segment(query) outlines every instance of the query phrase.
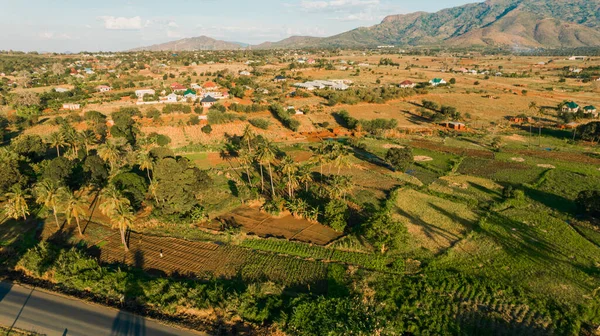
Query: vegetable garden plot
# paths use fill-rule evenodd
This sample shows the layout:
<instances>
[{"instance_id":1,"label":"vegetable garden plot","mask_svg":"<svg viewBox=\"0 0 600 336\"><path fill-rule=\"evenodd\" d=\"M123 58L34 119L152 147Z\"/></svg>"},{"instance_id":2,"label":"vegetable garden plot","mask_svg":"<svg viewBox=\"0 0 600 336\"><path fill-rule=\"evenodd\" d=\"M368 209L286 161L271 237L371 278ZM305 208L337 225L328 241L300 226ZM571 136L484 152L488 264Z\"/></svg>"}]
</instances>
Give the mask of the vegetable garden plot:
<instances>
[{"instance_id":1,"label":"vegetable garden plot","mask_svg":"<svg viewBox=\"0 0 600 336\"><path fill-rule=\"evenodd\" d=\"M533 183L546 169L538 167L533 167L524 163L496 161L478 158L473 158L469 157L464 159L458 169L459 174L472 175L487 178L498 182L515 183Z\"/></svg>"}]
</instances>

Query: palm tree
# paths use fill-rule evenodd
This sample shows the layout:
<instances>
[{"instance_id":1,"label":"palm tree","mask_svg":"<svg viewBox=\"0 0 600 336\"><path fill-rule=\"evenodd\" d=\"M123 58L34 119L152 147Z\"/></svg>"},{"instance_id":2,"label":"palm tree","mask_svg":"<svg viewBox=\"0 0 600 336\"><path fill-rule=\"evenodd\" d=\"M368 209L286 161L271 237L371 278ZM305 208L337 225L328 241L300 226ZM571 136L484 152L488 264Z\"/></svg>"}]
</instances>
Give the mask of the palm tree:
<instances>
[{"instance_id":1,"label":"palm tree","mask_svg":"<svg viewBox=\"0 0 600 336\"><path fill-rule=\"evenodd\" d=\"M55 147L57 151L58 156L60 156L60 147L64 146L67 144L62 133L60 132L55 132L50 135L49 139L49 143L51 147Z\"/></svg>"},{"instance_id":2,"label":"palm tree","mask_svg":"<svg viewBox=\"0 0 600 336\"><path fill-rule=\"evenodd\" d=\"M282 160L281 165L281 172L286 175L287 179L288 195L293 198L294 196L292 186L294 183L293 179L295 180L296 179L296 175L295 175L298 169L295 162L294 161L290 156L287 156Z\"/></svg>"},{"instance_id":3,"label":"palm tree","mask_svg":"<svg viewBox=\"0 0 600 336\"><path fill-rule=\"evenodd\" d=\"M13 187L12 191L6 194L5 196L8 200L5 206L6 215L11 218L16 219L22 218L26 220L29 214L29 206L27 201L30 197L24 190L19 187Z\"/></svg>"},{"instance_id":4,"label":"palm tree","mask_svg":"<svg viewBox=\"0 0 600 336\"><path fill-rule=\"evenodd\" d=\"M118 228L121 235L122 242L126 251L129 251L125 237L126 230L131 227L134 219L133 212L129 200L121 194L121 192L112 184L111 184L102 190L101 195L102 204L100 205L100 209L103 214L110 218L114 228Z\"/></svg>"},{"instance_id":5,"label":"palm tree","mask_svg":"<svg viewBox=\"0 0 600 336\"><path fill-rule=\"evenodd\" d=\"M52 209L56 224L59 230L60 229L60 225L57 217L58 209L62 196L64 192L63 188L58 186L50 181L43 181L37 183L34 188L34 192L36 196L36 203L44 206L47 208Z\"/></svg>"},{"instance_id":6,"label":"palm tree","mask_svg":"<svg viewBox=\"0 0 600 336\"><path fill-rule=\"evenodd\" d=\"M81 216L85 213L86 202L82 197L75 194L69 190L65 190L62 198L63 208L65 212L67 220L67 224L70 225L73 218L75 218L80 236L83 236L82 230L80 224L80 220Z\"/></svg>"},{"instance_id":7,"label":"palm tree","mask_svg":"<svg viewBox=\"0 0 600 336\"><path fill-rule=\"evenodd\" d=\"M341 198L345 198L346 194L350 192L353 187L350 177L337 175L330 180L328 187L327 185L327 190L331 198L339 199Z\"/></svg>"},{"instance_id":8,"label":"palm tree","mask_svg":"<svg viewBox=\"0 0 600 336\"><path fill-rule=\"evenodd\" d=\"M130 205L123 203L116 209L111 217L111 221L113 222L113 228L118 228L120 233L123 245L126 252L129 251L126 239L126 234L127 230L133 227L134 217L132 209Z\"/></svg>"},{"instance_id":9,"label":"palm tree","mask_svg":"<svg viewBox=\"0 0 600 336\"><path fill-rule=\"evenodd\" d=\"M140 153L137 157L137 163L142 170L146 170L149 181L153 181L150 174L152 170L153 172L154 162L151 156L147 153Z\"/></svg>"},{"instance_id":10,"label":"palm tree","mask_svg":"<svg viewBox=\"0 0 600 336\"><path fill-rule=\"evenodd\" d=\"M158 195L157 196L158 186L158 182L151 180L149 184L148 190L154 198L158 206L159 202Z\"/></svg>"},{"instance_id":11,"label":"palm tree","mask_svg":"<svg viewBox=\"0 0 600 336\"><path fill-rule=\"evenodd\" d=\"M242 149L238 151L238 159L242 165L243 165L246 172L249 187L252 184L250 175L249 168L253 160L253 155L248 151Z\"/></svg>"},{"instance_id":12,"label":"palm tree","mask_svg":"<svg viewBox=\"0 0 600 336\"><path fill-rule=\"evenodd\" d=\"M250 152L252 151L251 147L251 143L256 137L256 135L250 126L251 125L246 125L246 126L243 133L242 138L243 141L247 142L248 150Z\"/></svg>"},{"instance_id":13,"label":"palm tree","mask_svg":"<svg viewBox=\"0 0 600 336\"><path fill-rule=\"evenodd\" d=\"M84 146L86 151L86 155L89 155L89 151L90 147L97 143L97 139L95 134L93 131L89 130L85 130L80 133L79 134L79 138L81 142Z\"/></svg>"},{"instance_id":14,"label":"palm tree","mask_svg":"<svg viewBox=\"0 0 600 336\"><path fill-rule=\"evenodd\" d=\"M111 142L106 142L108 143L103 144L98 147L98 154L102 159L110 164L112 170L114 170L115 166L120 158L121 151L115 144Z\"/></svg>"},{"instance_id":15,"label":"palm tree","mask_svg":"<svg viewBox=\"0 0 600 336\"><path fill-rule=\"evenodd\" d=\"M76 156L78 156L78 145L80 144L80 140L78 132L70 125L68 124L63 124L60 130L61 134L66 142L66 143L70 144L74 151Z\"/></svg>"},{"instance_id":16,"label":"palm tree","mask_svg":"<svg viewBox=\"0 0 600 336\"><path fill-rule=\"evenodd\" d=\"M275 195L274 187L273 182L273 176L271 167L271 163L275 160L275 149L271 142L266 141L261 144L258 150L257 158L261 166L261 176L262 174L262 165L267 164L269 172L271 185L272 197L276 196Z\"/></svg>"},{"instance_id":17,"label":"palm tree","mask_svg":"<svg viewBox=\"0 0 600 336\"><path fill-rule=\"evenodd\" d=\"M342 148L334 158L333 161L334 165L338 168L338 175L340 174L341 170L341 168L345 167L349 167L351 166L351 162L349 158L349 154L345 148Z\"/></svg>"},{"instance_id":18,"label":"palm tree","mask_svg":"<svg viewBox=\"0 0 600 336\"><path fill-rule=\"evenodd\" d=\"M319 166L320 171L321 181L323 178L323 166L327 163L328 159L326 149L325 143L321 142L318 147L314 149L314 155L312 160Z\"/></svg>"},{"instance_id":19,"label":"palm tree","mask_svg":"<svg viewBox=\"0 0 600 336\"><path fill-rule=\"evenodd\" d=\"M102 202L99 207L101 212L108 217L111 217L118 208L124 204L128 206L130 205L130 201L125 197L122 194L115 186L114 184L110 184L104 188L100 194L100 198Z\"/></svg>"},{"instance_id":20,"label":"palm tree","mask_svg":"<svg viewBox=\"0 0 600 336\"><path fill-rule=\"evenodd\" d=\"M313 182L313 175L311 169L311 165L307 164L300 166L297 173L297 178L299 182L305 185L305 189L308 193L308 188L310 183Z\"/></svg>"}]
</instances>

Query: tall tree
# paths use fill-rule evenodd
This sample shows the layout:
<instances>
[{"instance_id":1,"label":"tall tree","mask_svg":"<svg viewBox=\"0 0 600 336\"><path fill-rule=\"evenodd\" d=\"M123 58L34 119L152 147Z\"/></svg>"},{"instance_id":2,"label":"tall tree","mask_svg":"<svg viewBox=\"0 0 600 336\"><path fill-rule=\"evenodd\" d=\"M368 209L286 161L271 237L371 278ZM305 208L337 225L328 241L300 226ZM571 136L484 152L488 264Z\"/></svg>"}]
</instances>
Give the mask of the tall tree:
<instances>
[{"instance_id":1,"label":"tall tree","mask_svg":"<svg viewBox=\"0 0 600 336\"><path fill-rule=\"evenodd\" d=\"M5 196L8 200L5 206L6 215L11 218L16 219L22 218L26 220L29 213L29 206L27 201L30 197L24 190L19 187L14 187L11 192L7 193Z\"/></svg>"},{"instance_id":2,"label":"tall tree","mask_svg":"<svg viewBox=\"0 0 600 336\"><path fill-rule=\"evenodd\" d=\"M84 236L81 228L80 221L81 217L85 214L85 210L87 206L87 204L83 197L75 194L69 190L65 190L62 197L62 202L66 217L68 226L70 225L73 218L75 219L80 236Z\"/></svg>"},{"instance_id":3,"label":"tall tree","mask_svg":"<svg viewBox=\"0 0 600 336\"><path fill-rule=\"evenodd\" d=\"M260 146L257 154L257 158L261 166L266 164L268 166L269 174L271 185L272 197L275 197L275 191L273 181L272 164L275 159L276 154L275 149L272 143L268 141L264 141Z\"/></svg>"},{"instance_id":4,"label":"tall tree","mask_svg":"<svg viewBox=\"0 0 600 336\"><path fill-rule=\"evenodd\" d=\"M60 148L66 145L67 143L64 138L63 134L60 132L55 132L51 134L50 135L49 140L49 144L51 147L55 147L57 151L57 155L60 156Z\"/></svg>"},{"instance_id":5,"label":"tall tree","mask_svg":"<svg viewBox=\"0 0 600 336\"><path fill-rule=\"evenodd\" d=\"M34 193L36 197L36 203L44 206L49 209L52 209L53 215L58 229L60 229L60 224L57 216L58 212L58 208L60 204L61 200L61 196L64 192L63 188L58 186L55 182L47 180L36 183L34 189Z\"/></svg>"},{"instance_id":6,"label":"tall tree","mask_svg":"<svg viewBox=\"0 0 600 336\"><path fill-rule=\"evenodd\" d=\"M97 139L96 134L91 130L87 129L79 133L79 138L80 142L84 145L86 153L86 155L89 155L90 147L96 144L97 143Z\"/></svg>"},{"instance_id":7,"label":"tall tree","mask_svg":"<svg viewBox=\"0 0 600 336\"><path fill-rule=\"evenodd\" d=\"M126 238L126 234L129 229L133 227L134 217L132 209L128 204L122 203L116 210L111 217L111 220L113 224L113 228L118 228L121 236L122 241L125 251L129 251L129 249Z\"/></svg>"},{"instance_id":8,"label":"tall tree","mask_svg":"<svg viewBox=\"0 0 600 336\"><path fill-rule=\"evenodd\" d=\"M294 193L293 186L295 181L297 181L296 177L296 173L298 169L297 165L294 161L290 156L286 156L281 163L281 172L286 176L288 191L288 195L294 199Z\"/></svg>"},{"instance_id":9,"label":"tall tree","mask_svg":"<svg viewBox=\"0 0 600 336\"><path fill-rule=\"evenodd\" d=\"M256 135L250 126L251 125L246 125L242 136L242 140L247 143L248 151L251 152L252 152L251 144L252 142L256 137Z\"/></svg>"},{"instance_id":10,"label":"tall tree","mask_svg":"<svg viewBox=\"0 0 600 336\"><path fill-rule=\"evenodd\" d=\"M121 157L122 152L118 146L114 142L110 141L103 144L98 147L98 156L104 161L108 162L111 168L111 172L113 172L119 161Z\"/></svg>"},{"instance_id":11,"label":"tall tree","mask_svg":"<svg viewBox=\"0 0 600 336\"><path fill-rule=\"evenodd\" d=\"M298 181L303 184L304 184L305 188L305 191L308 191L309 185L313 180L313 176L311 168L312 168L310 164L304 164L299 167L297 174Z\"/></svg>"},{"instance_id":12,"label":"tall tree","mask_svg":"<svg viewBox=\"0 0 600 336\"><path fill-rule=\"evenodd\" d=\"M151 156L147 153L139 153L137 157L137 165L138 163L140 170L146 170L149 181L152 181L151 174L152 171L154 166L154 162Z\"/></svg>"}]
</instances>

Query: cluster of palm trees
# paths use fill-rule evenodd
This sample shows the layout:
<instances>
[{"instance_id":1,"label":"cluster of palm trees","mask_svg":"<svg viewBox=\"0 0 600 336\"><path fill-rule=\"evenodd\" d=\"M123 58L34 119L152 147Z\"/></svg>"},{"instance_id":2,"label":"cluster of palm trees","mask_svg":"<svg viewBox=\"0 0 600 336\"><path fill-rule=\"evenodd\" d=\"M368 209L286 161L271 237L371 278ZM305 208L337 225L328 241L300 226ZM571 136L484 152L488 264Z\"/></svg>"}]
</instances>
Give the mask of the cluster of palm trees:
<instances>
[{"instance_id":1,"label":"cluster of palm trees","mask_svg":"<svg viewBox=\"0 0 600 336\"><path fill-rule=\"evenodd\" d=\"M269 140L257 136L251 127L247 125L241 137L240 148L236 150L237 158L245 171L247 183L250 188L259 188L263 194L268 188L271 200L280 203L284 203L290 212L296 216L316 220L319 211L310 208L305 201L296 197L299 191L308 192L311 185L315 180L315 171L318 167L320 173L319 178L320 194L326 194L331 198L342 199L350 192L352 185L349 177L340 175L342 168L351 167L350 152L347 147L337 142L322 142L314 149L312 158L308 161L303 163L296 163L291 156L285 154ZM255 186L252 180L251 168L256 167L260 176L260 186ZM331 169L337 169L337 175L327 176L323 173L326 167L331 175ZM267 185L265 175L268 175L268 187ZM286 197L287 203L281 199Z\"/></svg>"},{"instance_id":2,"label":"cluster of palm trees","mask_svg":"<svg viewBox=\"0 0 600 336\"><path fill-rule=\"evenodd\" d=\"M92 130L88 129L82 131L78 131L68 124L63 124L59 131L50 134L48 141L50 146L56 149L58 156L61 156L61 149L67 148L67 150L62 153L68 158L75 158L79 156L79 150L84 149L87 155L92 147L99 142L96 134Z\"/></svg>"}]
</instances>

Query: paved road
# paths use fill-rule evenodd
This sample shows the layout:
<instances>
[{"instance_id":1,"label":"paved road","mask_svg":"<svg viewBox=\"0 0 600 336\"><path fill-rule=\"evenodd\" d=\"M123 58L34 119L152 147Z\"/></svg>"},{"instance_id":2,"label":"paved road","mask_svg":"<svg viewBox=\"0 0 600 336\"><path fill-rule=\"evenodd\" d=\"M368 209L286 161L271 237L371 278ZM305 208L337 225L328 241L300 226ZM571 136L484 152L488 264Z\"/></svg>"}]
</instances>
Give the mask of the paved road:
<instances>
[{"instance_id":1,"label":"paved road","mask_svg":"<svg viewBox=\"0 0 600 336\"><path fill-rule=\"evenodd\" d=\"M55 335L64 336L80 335L85 336L107 335L116 336L159 336L174 335L191 336L206 335L190 331L178 329L160 324L156 322L130 313L61 296L29 287L4 282L0 282L0 325L33 331L51 336Z\"/></svg>"}]
</instances>

